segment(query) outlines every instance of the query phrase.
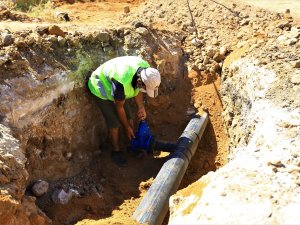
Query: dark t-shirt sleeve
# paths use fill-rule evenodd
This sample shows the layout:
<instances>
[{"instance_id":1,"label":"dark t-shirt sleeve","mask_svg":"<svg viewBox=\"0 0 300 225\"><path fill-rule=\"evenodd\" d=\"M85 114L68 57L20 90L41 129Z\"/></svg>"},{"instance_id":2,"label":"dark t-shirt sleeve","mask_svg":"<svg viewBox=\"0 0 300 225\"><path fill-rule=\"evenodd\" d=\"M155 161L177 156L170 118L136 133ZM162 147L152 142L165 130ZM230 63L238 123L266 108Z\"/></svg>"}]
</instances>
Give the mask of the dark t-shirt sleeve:
<instances>
[{"instance_id":1,"label":"dark t-shirt sleeve","mask_svg":"<svg viewBox=\"0 0 300 225\"><path fill-rule=\"evenodd\" d=\"M125 96L124 87L121 83L115 80L112 80L112 95L114 99L118 101L122 101L125 100Z\"/></svg>"}]
</instances>

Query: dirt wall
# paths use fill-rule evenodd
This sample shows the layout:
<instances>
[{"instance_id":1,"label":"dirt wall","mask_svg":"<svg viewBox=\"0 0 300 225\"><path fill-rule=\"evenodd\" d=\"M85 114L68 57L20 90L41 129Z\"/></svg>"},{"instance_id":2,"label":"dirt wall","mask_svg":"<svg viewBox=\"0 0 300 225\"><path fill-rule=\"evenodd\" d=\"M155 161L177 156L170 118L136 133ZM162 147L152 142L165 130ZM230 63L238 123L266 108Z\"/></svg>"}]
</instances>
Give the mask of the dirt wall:
<instances>
[{"instance_id":1,"label":"dirt wall","mask_svg":"<svg viewBox=\"0 0 300 225\"><path fill-rule=\"evenodd\" d=\"M175 106L176 114L171 116L178 118L175 122L167 117L157 115L165 112L177 98L178 94L172 94L176 88L180 86L179 93L185 93L189 88L184 79L182 66L184 61L180 45L182 37L176 34L155 32L143 27L86 33L74 32L64 32L58 27L49 27L38 27L34 30L27 30L14 32L4 31L0 51L1 55L0 68L6 72L0 74L1 103L0 112L3 124L10 128L15 140L18 144L18 150L23 158L19 171L15 170L8 177L20 192L17 198L10 193L3 195L3 206L10 207L5 203L5 198L13 197L11 204L17 204L9 211L2 209L2 217L14 224L23 223L36 224L36 222L18 211L28 210L28 215L40 219L39 224L46 224L51 222L35 205L36 198L32 196L30 187L38 180L44 180L50 182L50 188L55 187L54 180L61 180L77 175L85 169L95 156L99 156L103 150L103 144L107 139L107 130L102 116L95 99L86 88L86 77L103 62L116 56L127 55L140 55L161 71L162 77L162 85L159 98L145 102L150 123L158 137L173 140L178 137L186 122L180 118L185 117L185 112L191 96L186 93L181 103ZM167 119L169 124L164 127L170 126L177 127L166 134L167 128L155 127L162 121ZM23 174L19 183L14 182L14 176ZM97 169L101 170L102 165L97 165ZM39 206L45 206L42 200ZM22 202L27 202L23 208ZM95 180L91 183L99 184ZM52 198L50 193L47 197Z\"/></svg>"},{"instance_id":2,"label":"dirt wall","mask_svg":"<svg viewBox=\"0 0 300 225\"><path fill-rule=\"evenodd\" d=\"M292 20L278 21L268 24L261 36L247 40L228 56L224 63L222 74L222 83L221 96L224 108L223 114L230 139L230 146L229 163L215 172L211 172L204 176L196 183L173 196L170 201L171 210L170 224L188 224L192 223L207 224L244 224L245 222L253 224L298 224L299 216L295 209L299 207L299 173L299 159L298 155L299 143L299 99L294 97L294 91L299 89L299 69L297 53L299 49L299 24L292 24Z\"/></svg>"}]
</instances>

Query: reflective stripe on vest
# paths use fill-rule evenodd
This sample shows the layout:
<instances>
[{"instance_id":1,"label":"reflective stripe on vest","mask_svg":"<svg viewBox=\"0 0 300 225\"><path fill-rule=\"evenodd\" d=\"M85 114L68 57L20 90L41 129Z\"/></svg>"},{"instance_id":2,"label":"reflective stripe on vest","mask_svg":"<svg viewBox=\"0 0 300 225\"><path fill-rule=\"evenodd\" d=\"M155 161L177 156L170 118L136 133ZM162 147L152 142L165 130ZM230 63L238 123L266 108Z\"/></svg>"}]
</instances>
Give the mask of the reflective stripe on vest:
<instances>
[{"instance_id":1,"label":"reflective stripe on vest","mask_svg":"<svg viewBox=\"0 0 300 225\"><path fill-rule=\"evenodd\" d=\"M100 80L98 80L97 85L97 86L99 90L101 95L106 99L108 98L107 94L106 93L103 85Z\"/></svg>"}]
</instances>

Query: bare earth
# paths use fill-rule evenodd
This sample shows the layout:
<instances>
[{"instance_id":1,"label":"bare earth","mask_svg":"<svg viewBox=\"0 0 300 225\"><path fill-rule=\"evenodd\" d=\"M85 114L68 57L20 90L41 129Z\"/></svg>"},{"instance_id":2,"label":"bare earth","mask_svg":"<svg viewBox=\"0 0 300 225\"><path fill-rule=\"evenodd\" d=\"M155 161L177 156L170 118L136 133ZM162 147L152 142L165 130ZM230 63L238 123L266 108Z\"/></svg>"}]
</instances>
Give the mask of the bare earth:
<instances>
[{"instance_id":1,"label":"bare earth","mask_svg":"<svg viewBox=\"0 0 300 225\"><path fill-rule=\"evenodd\" d=\"M148 159L143 162L139 162L139 160L131 159L136 166L131 168L127 171L118 170L114 167L104 169L105 175L113 178L107 185L111 189L111 193L106 193L106 206L96 207L94 210L100 213L104 210L112 212L94 218L92 211L90 217L77 224L135 224L130 218L141 199L149 187L163 160L161 159L154 160ZM17 21L4 21L0 22L0 28L13 30L32 29L38 25L46 25L54 22L60 26L63 30L86 30L117 26L121 24L119 18L124 12L124 7L129 5L131 12L134 12L140 4L144 4L144 1L138 0L116 0L112 1L92 2L84 1L73 4L63 4L61 1L55 9L41 11L39 15L44 15L43 21L38 21L35 19L21 22ZM218 77L213 80L206 80L202 80L202 85L195 89L192 94L193 102L202 102L210 113L211 123L206 131L210 139L204 139L200 144L199 152L194 157L182 183L181 189L196 181L203 175L208 172L215 169L214 164L218 167L226 164L226 159L228 144L227 136L222 124L221 114L222 110L222 105L217 94L220 87L220 81ZM300 19L300 0L289 1L271 0L264 0L260 1L250 0L240 0L240 1L270 10L278 12L285 12L286 9L290 9L293 16ZM63 224L62 220L68 216L76 204L84 204L83 200L79 200L65 206L49 206L47 214L51 214L60 211L60 215L53 215L56 219L53 224ZM138 165L143 163L148 163L146 169L148 169L144 175L145 182L139 184L133 181L138 179L139 169ZM57 20L53 15L58 11L68 12L72 22L65 22ZM114 187L121 181L120 185L123 190L119 194L128 197L117 199L114 192ZM92 196L85 201L95 205L102 200ZM106 153L98 161L109 162L110 158ZM196 76L192 70L188 76L191 80ZM178 132L171 132L166 138L170 136L179 136ZM88 171L97 174L97 160L94 171ZM204 149L210 149L210 152L205 152ZM172 98L179 100L176 95ZM199 169L199 165L204 165L200 168ZM175 114L173 119L176 120ZM99 220L99 217L104 218ZM222 2L229 2L224 0ZM130 198L129 196L135 194ZM116 204L118 207L114 208Z\"/></svg>"},{"instance_id":2,"label":"bare earth","mask_svg":"<svg viewBox=\"0 0 300 225\"><path fill-rule=\"evenodd\" d=\"M290 9L291 13L292 16L298 19L300 18L300 0L239 0L248 4L258 6L256 7L261 7L265 9L281 13L285 12L286 9Z\"/></svg>"}]
</instances>

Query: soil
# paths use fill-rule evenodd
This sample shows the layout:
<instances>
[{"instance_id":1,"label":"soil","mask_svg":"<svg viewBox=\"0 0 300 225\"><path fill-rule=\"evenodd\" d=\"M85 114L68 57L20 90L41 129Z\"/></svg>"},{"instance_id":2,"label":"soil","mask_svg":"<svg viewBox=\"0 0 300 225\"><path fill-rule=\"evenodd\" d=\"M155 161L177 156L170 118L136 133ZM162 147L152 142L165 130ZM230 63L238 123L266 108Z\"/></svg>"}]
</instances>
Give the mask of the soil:
<instances>
[{"instance_id":1,"label":"soil","mask_svg":"<svg viewBox=\"0 0 300 225\"><path fill-rule=\"evenodd\" d=\"M38 199L37 204L53 221L53 225L66 224L135 224L131 217L142 198L150 186L168 155L163 153L156 156L145 156L141 159L127 153L129 164L127 168L120 168L112 164L109 152L109 144L101 147L93 162L75 177L50 182L50 189L61 188L70 189L72 185L78 187L82 192L79 197L75 197L66 205L53 204L47 195ZM149 125L153 132L159 139L175 141L180 135L191 116L187 115L184 121L179 121L186 112L186 108L190 107L200 113L204 110L209 113L210 120L196 153L191 162L181 184L180 189L184 188L196 181L208 172L213 171L227 163L228 145L228 137L221 117L222 105L219 94L220 84L220 78L218 74L212 74L191 70L186 75L181 82L182 90L170 96L170 108L148 115L156 119ZM62 29L75 30L79 28L83 30L88 30L92 27L97 29L122 25L118 17L124 13L124 7L129 6L131 13L140 5L145 3L140 0L116 0L112 1L76 1L73 5L63 1L55 1L55 9L47 9L41 12L47 12L43 18L37 19L28 18L24 21L2 21L0 26L12 30L20 30L35 27L39 24L48 24L54 22L58 23ZM60 21L53 16L55 12L66 11L71 18L71 22ZM155 27L165 27L161 24L156 23ZM157 104L150 100L148 104ZM161 121L167 121L163 125ZM174 31L178 28L174 27Z\"/></svg>"},{"instance_id":2,"label":"soil","mask_svg":"<svg viewBox=\"0 0 300 225\"><path fill-rule=\"evenodd\" d=\"M144 194L150 186L153 180L166 158L156 158L150 156L146 156L142 159L135 157L129 153L127 154L128 166L124 168L120 168L111 162L110 153L106 150L111 146L102 146L102 153L96 156L93 162L78 175L75 177L50 183L50 189L61 188L67 189L71 187L78 187L81 197L73 198L67 205L54 204L49 200L50 196L44 196L37 202L39 206L49 217L53 219L53 224L73 224L81 220L78 224L135 224L131 217L140 200L140 196Z\"/></svg>"}]
</instances>

